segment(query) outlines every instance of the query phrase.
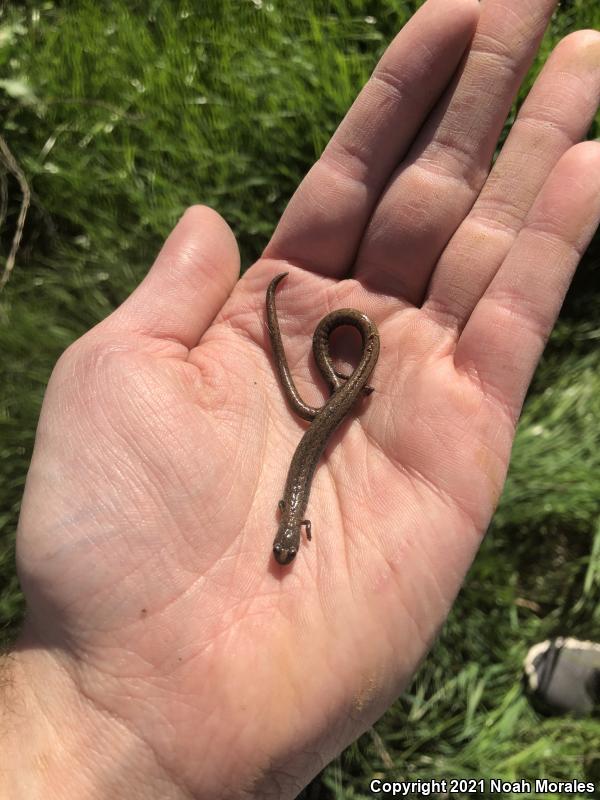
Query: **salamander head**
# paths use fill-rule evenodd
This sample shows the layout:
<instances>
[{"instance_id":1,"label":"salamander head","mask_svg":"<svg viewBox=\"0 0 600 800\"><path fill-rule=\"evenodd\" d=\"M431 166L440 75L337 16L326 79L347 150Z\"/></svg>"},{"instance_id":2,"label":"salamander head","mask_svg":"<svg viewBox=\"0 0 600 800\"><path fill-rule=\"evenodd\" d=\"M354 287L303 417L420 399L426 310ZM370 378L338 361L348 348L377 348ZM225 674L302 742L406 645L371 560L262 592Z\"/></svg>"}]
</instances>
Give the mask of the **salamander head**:
<instances>
[{"instance_id":1,"label":"salamander head","mask_svg":"<svg viewBox=\"0 0 600 800\"><path fill-rule=\"evenodd\" d=\"M292 546L287 547L278 541L276 541L273 548L274 557L279 564L284 565L291 563L297 554L297 548Z\"/></svg>"},{"instance_id":2,"label":"salamander head","mask_svg":"<svg viewBox=\"0 0 600 800\"><path fill-rule=\"evenodd\" d=\"M282 565L287 565L294 559L298 551L300 539L300 535L298 526L283 518L280 523L279 529L275 538L273 545L273 553L277 562Z\"/></svg>"}]
</instances>

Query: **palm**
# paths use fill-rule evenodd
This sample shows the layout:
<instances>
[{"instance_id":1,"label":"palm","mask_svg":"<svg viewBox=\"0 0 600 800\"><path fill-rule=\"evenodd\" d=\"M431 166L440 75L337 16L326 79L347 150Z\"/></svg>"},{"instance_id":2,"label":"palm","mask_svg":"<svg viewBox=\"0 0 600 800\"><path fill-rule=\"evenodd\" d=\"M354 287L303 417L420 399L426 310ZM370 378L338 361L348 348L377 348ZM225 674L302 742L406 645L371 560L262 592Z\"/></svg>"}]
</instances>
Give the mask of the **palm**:
<instances>
[{"instance_id":1,"label":"palm","mask_svg":"<svg viewBox=\"0 0 600 800\"><path fill-rule=\"evenodd\" d=\"M259 775L285 763L287 773L306 777L383 711L412 672L448 611L501 491L521 400L577 259L572 249L590 233L597 213L596 188L564 204L564 219L550 212L596 150L577 149L561 161L558 143L518 184L529 222L513 217L514 231L489 224L484 244L485 210L498 194L497 180L511 181L519 151L524 171L529 145L523 132L488 185L477 179L510 98L510 84L485 124L466 174L448 176L449 160L436 137L460 104L460 88L444 99L416 140L422 117L455 67L475 19L471 3L458 3L462 10L443 33L426 7L385 57L383 75L402 70L404 52L418 39L433 37L441 68L420 108L382 109L380 126L393 126L386 114L410 120L397 139L382 148L351 140L377 102L377 84L367 90L295 197L261 261L250 270L223 305L225 289L203 298L211 282L226 284L235 270L233 246L224 225L205 211L183 223L146 281L122 308L74 346L61 360L48 390L21 519L19 545L21 572L31 608L30 636L53 642L81 660L76 680L94 704L119 717L186 786L216 788L225 773L234 785L248 780L248 762ZM270 556L286 469L304 427L287 408L272 365L264 317L264 294L270 278L292 264L291 275L278 296L284 342L300 390L309 402L320 403L307 351L313 328L329 309L350 305L369 313L379 325L383 351L371 381L376 391L332 439L315 479L308 509L315 537L290 568L280 568ZM227 267L187 282L175 303L167 296L169 266L193 240L199 223L209 230L196 258ZM532 299L536 270L551 259L555 265L538 300ZM207 748L219 754L219 779L200 761ZM419 218L418 208L426 204L433 162L436 203ZM301 755L317 747L323 759L306 765ZM529 20L535 40L545 20ZM201 251L211 241L219 257ZM178 745L163 737L165 723ZM323 207L336 211L323 223ZM530 51L522 49L522 71Z\"/></svg>"}]
</instances>

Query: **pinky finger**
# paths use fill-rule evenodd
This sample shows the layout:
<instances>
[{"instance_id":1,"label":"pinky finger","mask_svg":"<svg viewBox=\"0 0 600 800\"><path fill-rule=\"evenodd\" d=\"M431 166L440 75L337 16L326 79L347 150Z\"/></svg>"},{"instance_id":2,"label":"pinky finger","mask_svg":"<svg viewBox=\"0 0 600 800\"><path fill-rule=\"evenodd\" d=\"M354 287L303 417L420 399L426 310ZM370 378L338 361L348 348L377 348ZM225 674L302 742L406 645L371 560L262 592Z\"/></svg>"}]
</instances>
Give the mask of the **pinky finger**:
<instances>
[{"instance_id":1,"label":"pinky finger","mask_svg":"<svg viewBox=\"0 0 600 800\"><path fill-rule=\"evenodd\" d=\"M485 392L497 400L515 422L534 371L556 319L578 263L594 234L600 220L600 143L584 142L573 147L561 158L544 184L517 239L471 316L459 340L455 355L455 367L475 377Z\"/></svg>"}]
</instances>

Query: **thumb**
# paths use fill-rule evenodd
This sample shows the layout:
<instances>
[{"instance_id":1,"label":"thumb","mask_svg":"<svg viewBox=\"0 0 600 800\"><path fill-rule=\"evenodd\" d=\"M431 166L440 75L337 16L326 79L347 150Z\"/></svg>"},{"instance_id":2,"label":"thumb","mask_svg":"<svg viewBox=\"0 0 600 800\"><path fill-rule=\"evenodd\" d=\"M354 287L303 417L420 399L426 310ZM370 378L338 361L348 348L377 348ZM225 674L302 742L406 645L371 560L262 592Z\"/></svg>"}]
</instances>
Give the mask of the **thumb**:
<instances>
[{"instance_id":1,"label":"thumb","mask_svg":"<svg viewBox=\"0 0 600 800\"><path fill-rule=\"evenodd\" d=\"M169 236L150 270L140 285L121 306L101 324L106 328L175 340L190 348L194 347L219 311L231 292L239 275L240 259L236 241L230 227L217 212L206 206L197 205L188 209Z\"/></svg>"}]
</instances>

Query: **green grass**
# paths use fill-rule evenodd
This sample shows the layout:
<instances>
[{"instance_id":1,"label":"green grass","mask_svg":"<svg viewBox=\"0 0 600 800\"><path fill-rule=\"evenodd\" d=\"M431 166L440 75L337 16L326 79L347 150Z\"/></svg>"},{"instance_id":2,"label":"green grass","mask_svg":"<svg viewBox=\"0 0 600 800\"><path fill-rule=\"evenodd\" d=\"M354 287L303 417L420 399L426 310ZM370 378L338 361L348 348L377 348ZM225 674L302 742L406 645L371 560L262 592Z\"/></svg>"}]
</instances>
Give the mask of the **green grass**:
<instances>
[{"instance_id":1,"label":"green grass","mask_svg":"<svg viewBox=\"0 0 600 800\"><path fill-rule=\"evenodd\" d=\"M4 136L32 188L32 202L14 273L0 298L0 630L5 643L13 638L24 612L12 563L14 533L42 395L54 361L67 345L113 309L139 281L176 219L193 201L211 204L233 225L246 267L259 255L294 188L314 161L392 36L421 3L396 0L331 0L320 2L221 0L159 3L28 2L4 11L0 21L0 96ZM370 733L353 745L306 790L305 797L368 798L368 780L376 773L409 780L456 777L551 778L600 780L600 726L595 720L540 719L520 691L520 665L529 645L559 632L600 640L600 288L598 278L600 242L597 238L582 264L529 395L517 436L507 485L492 527L440 639L408 691ZM559 37L579 27L600 27L600 6L592 0L573 0L560 6L516 106ZM8 174L8 216L0 234L1 256L9 252L20 202L19 184ZM600 136L598 119L589 136Z\"/></svg>"}]
</instances>

